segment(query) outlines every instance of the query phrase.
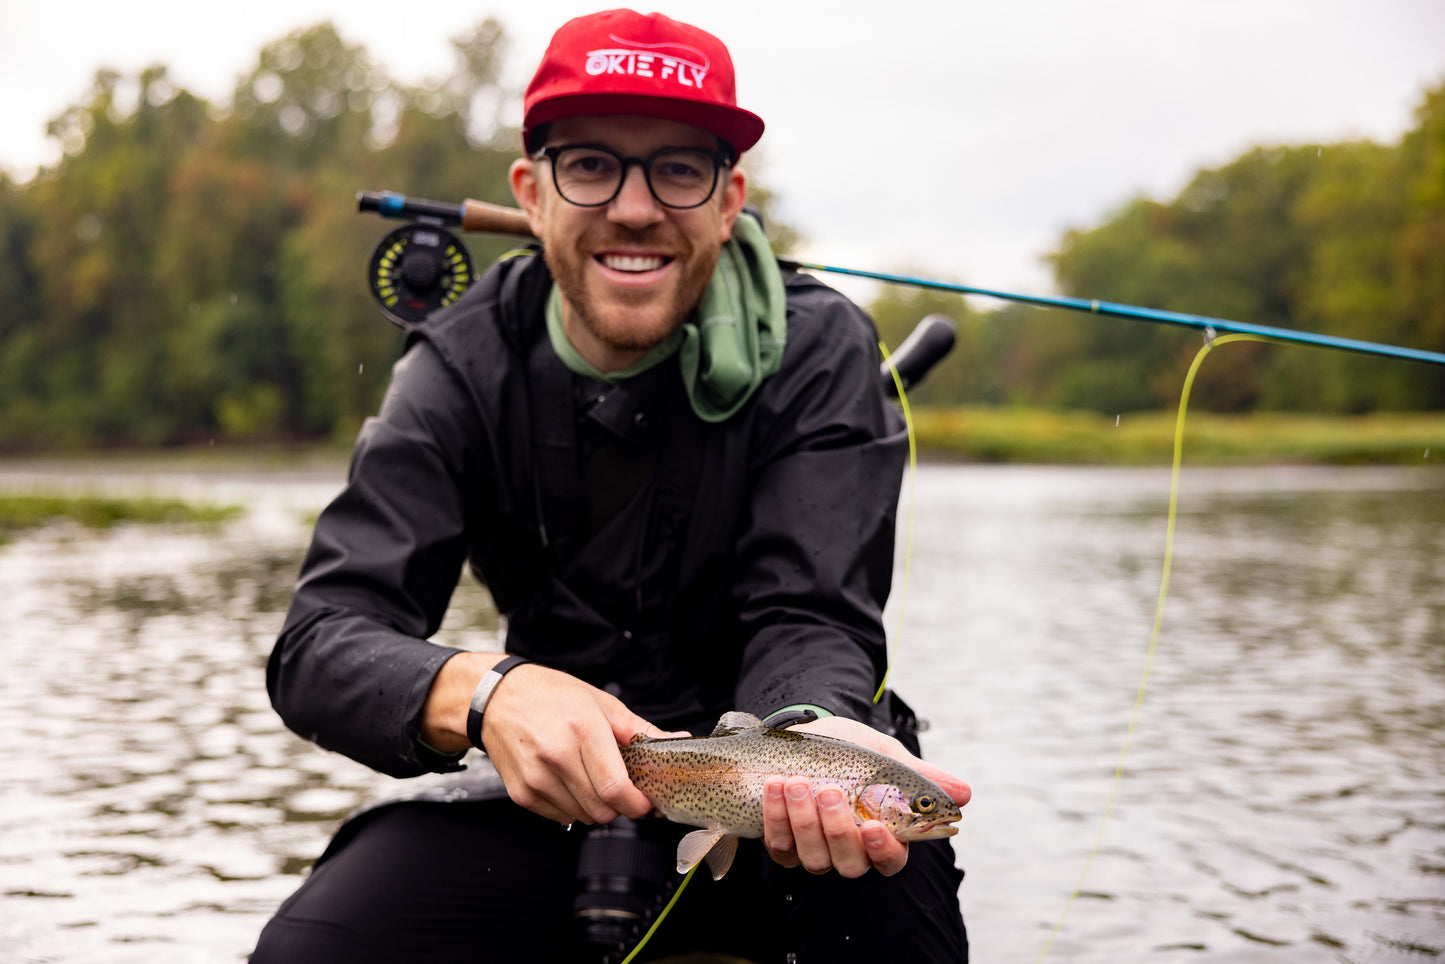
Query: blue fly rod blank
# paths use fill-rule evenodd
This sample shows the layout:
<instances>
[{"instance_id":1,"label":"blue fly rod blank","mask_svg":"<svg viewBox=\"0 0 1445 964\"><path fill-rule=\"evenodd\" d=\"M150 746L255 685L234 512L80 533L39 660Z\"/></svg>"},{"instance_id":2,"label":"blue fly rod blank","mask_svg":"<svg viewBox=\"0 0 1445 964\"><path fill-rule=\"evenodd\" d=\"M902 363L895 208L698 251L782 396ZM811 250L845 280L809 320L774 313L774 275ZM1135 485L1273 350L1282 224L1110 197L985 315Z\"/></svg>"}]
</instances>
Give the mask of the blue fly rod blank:
<instances>
[{"instance_id":1,"label":"blue fly rod blank","mask_svg":"<svg viewBox=\"0 0 1445 964\"><path fill-rule=\"evenodd\" d=\"M842 274L890 283L1056 308L1196 329L1212 334L1233 333L1253 335L1277 341L1304 344L1365 354L1406 359L1445 366L1445 353L1334 336L1299 330L1254 324L1207 316L1167 311L1105 301L1019 294L928 279L782 259L778 262L786 267Z\"/></svg>"}]
</instances>

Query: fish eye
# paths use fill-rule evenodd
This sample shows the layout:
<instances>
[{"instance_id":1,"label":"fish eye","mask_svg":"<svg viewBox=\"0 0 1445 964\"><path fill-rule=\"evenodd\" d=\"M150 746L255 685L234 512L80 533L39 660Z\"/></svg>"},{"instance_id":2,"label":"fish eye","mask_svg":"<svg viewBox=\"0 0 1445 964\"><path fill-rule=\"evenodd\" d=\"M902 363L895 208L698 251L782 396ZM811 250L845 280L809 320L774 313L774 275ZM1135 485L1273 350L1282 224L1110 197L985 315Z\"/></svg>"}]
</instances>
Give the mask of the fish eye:
<instances>
[{"instance_id":1,"label":"fish eye","mask_svg":"<svg viewBox=\"0 0 1445 964\"><path fill-rule=\"evenodd\" d=\"M934 797L928 794L923 794L916 798L915 802L915 806L918 811L922 813L927 813L933 810L936 805L936 801Z\"/></svg>"}]
</instances>

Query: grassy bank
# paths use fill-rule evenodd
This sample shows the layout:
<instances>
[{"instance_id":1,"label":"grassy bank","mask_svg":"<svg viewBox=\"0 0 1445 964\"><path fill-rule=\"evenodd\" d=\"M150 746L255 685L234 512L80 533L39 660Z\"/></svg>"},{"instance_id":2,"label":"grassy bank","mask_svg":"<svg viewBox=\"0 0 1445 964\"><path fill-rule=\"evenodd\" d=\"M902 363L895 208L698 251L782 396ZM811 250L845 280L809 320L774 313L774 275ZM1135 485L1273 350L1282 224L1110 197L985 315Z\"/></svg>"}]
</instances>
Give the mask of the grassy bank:
<instances>
[{"instance_id":1,"label":"grassy bank","mask_svg":"<svg viewBox=\"0 0 1445 964\"><path fill-rule=\"evenodd\" d=\"M239 507L199 505L172 499L108 497L95 491L109 479L164 474L314 474L338 481L345 477L349 447L334 443L280 446L224 445L177 449L63 453L0 457L0 478L9 470L19 475L62 475L87 487L64 495L35 495L33 478L8 492L0 486L0 544L10 532L62 518L97 529L121 522L221 522L243 511ZM914 408L913 414L922 456L973 462L1102 465L1167 465L1172 457L1176 413L1133 413L1115 417L1092 413L1003 408ZM1445 413L1383 414L1356 417L1262 414L1223 416L1194 412L1186 420L1184 456L1193 465L1319 464L1324 465L1401 465L1445 468Z\"/></svg>"},{"instance_id":2,"label":"grassy bank","mask_svg":"<svg viewBox=\"0 0 1445 964\"><path fill-rule=\"evenodd\" d=\"M1105 416L1092 413L1005 409L926 409L913 412L921 453L984 462L1150 465L1168 463L1172 457L1176 416L1174 412ZM1185 425L1184 458L1192 463L1213 465L1285 463L1320 464L1445 465L1445 414L1381 414L1351 418L1276 414L1233 416L1190 413Z\"/></svg>"},{"instance_id":3,"label":"grassy bank","mask_svg":"<svg viewBox=\"0 0 1445 964\"><path fill-rule=\"evenodd\" d=\"M4 544L15 532L66 519L88 528L106 528L122 522L157 523L217 523L238 516L242 510L239 506L198 505L172 499L144 498L112 498L96 496L65 496L14 494L0 494L0 544Z\"/></svg>"}]
</instances>

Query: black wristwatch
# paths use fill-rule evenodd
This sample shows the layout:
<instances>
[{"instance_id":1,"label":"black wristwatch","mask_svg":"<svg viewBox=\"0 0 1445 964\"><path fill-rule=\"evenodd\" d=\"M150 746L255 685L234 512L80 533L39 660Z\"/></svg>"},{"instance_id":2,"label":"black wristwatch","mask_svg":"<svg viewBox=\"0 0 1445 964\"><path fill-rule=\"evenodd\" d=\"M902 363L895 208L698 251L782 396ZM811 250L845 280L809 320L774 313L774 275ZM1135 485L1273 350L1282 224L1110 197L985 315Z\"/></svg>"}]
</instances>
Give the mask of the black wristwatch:
<instances>
[{"instance_id":1,"label":"black wristwatch","mask_svg":"<svg viewBox=\"0 0 1445 964\"><path fill-rule=\"evenodd\" d=\"M531 662L521 656L509 655L493 666L482 678L475 690L470 702L467 723L467 731L469 742L478 749L483 749L481 734L484 711L496 686L507 672L516 667Z\"/></svg>"}]
</instances>

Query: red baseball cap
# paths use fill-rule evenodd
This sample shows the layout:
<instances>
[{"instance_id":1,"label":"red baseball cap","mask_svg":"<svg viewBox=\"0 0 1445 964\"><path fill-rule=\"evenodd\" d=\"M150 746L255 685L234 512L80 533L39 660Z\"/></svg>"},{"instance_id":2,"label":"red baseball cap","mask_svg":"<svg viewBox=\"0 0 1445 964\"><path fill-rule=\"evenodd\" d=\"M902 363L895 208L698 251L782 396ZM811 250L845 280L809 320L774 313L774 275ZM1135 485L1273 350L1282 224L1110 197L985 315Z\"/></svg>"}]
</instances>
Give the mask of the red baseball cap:
<instances>
[{"instance_id":1,"label":"red baseball cap","mask_svg":"<svg viewBox=\"0 0 1445 964\"><path fill-rule=\"evenodd\" d=\"M700 29L655 13L643 15L624 8L574 18L556 32L524 97L523 139L529 150L534 149L533 138L540 126L567 117L628 114L655 117L689 124L718 135L739 155L756 144L765 126L760 117L737 106L733 67L727 48L719 39Z\"/></svg>"}]
</instances>

